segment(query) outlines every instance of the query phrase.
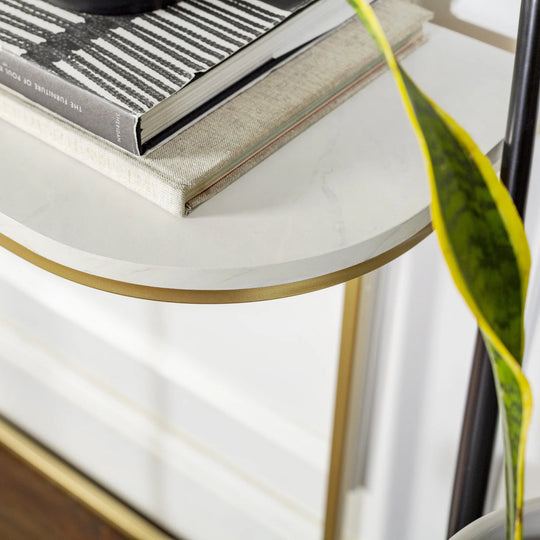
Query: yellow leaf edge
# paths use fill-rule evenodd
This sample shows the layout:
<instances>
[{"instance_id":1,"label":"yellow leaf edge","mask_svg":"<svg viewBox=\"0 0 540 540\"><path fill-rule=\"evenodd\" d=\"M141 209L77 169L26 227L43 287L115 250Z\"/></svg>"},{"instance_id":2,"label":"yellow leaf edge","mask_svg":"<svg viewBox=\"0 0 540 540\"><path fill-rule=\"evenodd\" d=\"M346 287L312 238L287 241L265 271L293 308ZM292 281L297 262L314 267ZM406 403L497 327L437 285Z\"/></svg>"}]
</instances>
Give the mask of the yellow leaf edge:
<instances>
[{"instance_id":1,"label":"yellow leaf edge","mask_svg":"<svg viewBox=\"0 0 540 540\"><path fill-rule=\"evenodd\" d=\"M479 325L499 351L506 352L503 356L513 358L482 314L469 292L458 266L447 236L441 213L432 164L425 138L417 119L396 60L379 22L370 6L363 0L349 0L357 12L364 21L381 49L397 83L399 91L419 142L427 169L432 195L432 216L434 228L437 232L445 258L458 288L478 321ZM522 288L522 302L524 306L530 267L530 253L523 225L511 198L504 186L500 183L490 162L482 153L468 134L454 120L423 93L422 93L445 122L449 128L468 151L484 177L488 188L497 206L504 223L509 233L509 237L517 259Z\"/></svg>"},{"instance_id":2,"label":"yellow leaf edge","mask_svg":"<svg viewBox=\"0 0 540 540\"><path fill-rule=\"evenodd\" d=\"M483 322L482 327L495 345L505 347L500 341L482 315L476 303L469 293L459 269L456 265L454 254L445 234L441 239L440 231L446 232L442 219L431 160L426 140L415 113L394 55L377 18L372 9L364 0L348 0L365 24L381 50L390 69L394 76L407 113L419 142L426 166L432 194L432 216L434 228L438 233L442 249L453 276L459 279L458 287L476 318ZM522 288L521 293L523 306L525 303L531 260L528 244L522 222L510 196L499 180L490 162L479 149L470 136L444 111L419 89L423 96L434 108L452 132L468 151L485 179L487 185L509 234L510 241L517 259Z\"/></svg>"},{"instance_id":3,"label":"yellow leaf edge","mask_svg":"<svg viewBox=\"0 0 540 540\"><path fill-rule=\"evenodd\" d=\"M435 204L432 203L433 225L438 235L442 250L456 285L474 314L485 337L491 341L512 372L520 390L522 402L522 418L518 450L518 461L516 495L517 512L514 527L514 540L522 540L522 514L526 441L532 414L533 400L530 385L522 370L519 362L509 351L485 319L470 294L459 269L455 263L452 249L448 241L445 228L441 216L438 197ZM489 160L481 152L466 131L424 94L455 136L469 152L484 178L507 230L517 260L522 286L522 305L524 305L527 291L531 260L529 248L522 221L508 192L498 178Z\"/></svg>"},{"instance_id":4,"label":"yellow leaf edge","mask_svg":"<svg viewBox=\"0 0 540 540\"><path fill-rule=\"evenodd\" d=\"M522 419L518 450L518 467L516 473L517 477L516 496L516 513L514 527L514 540L522 540L522 516L523 498L524 476L525 454L526 441L528 428L530 424L532 408L532 395L529 383L513 356L508 353L508 356L502 358L511 370L519 386L522 400ZM489 338L484 334L484 339L488 344ZM499 386L498 381L496 381L497 388ZM491 347L496 347L492 343ZM499 393L499 388L496 391Z\"/></svg>"},{"instance_id":5,"label":"yellow leaf edge","mask_svg":"<svg viewBox=\"0 0 540 540\"><path fill-rule=\"evenodd\" d=\"M522 300L522 305L525 305L531 262L531 256L523 224L511 197L507 190L500 181L489 160L479 149L468 133L443 110L427 96L423 94L459 141L469 152L471 157L479 169L494 200L502 219L509 234L509 238L516 256L520 275L522 288L521 292Z\"/></svg>"},{"instance_id":6,"label":"yellow leaf edge","mask_svg":"<svg viewBox=\"0 0 540 540\"><path fill-rule=\"evenodd\" d=\"M417 119L395 57L376 16L370 6L363 0L348 0L368 29L370 33L381 50L397 84L399 92L419 143L425 162L432 195L432 215L433 225L438 236L442 251L456 285L478 322L480 328L509 366L520 388L522 399L522 421L518 454L518 472L517 500L518 508L522 508L523 498L523 482L525 443L532 412L532 392L528 381L522 371L519 363L508 350L483 316L474 300L470 294L455 260L441 216L439 201L436 195L434 172L425 137ZM468 134L447 114L423 94L457 138L469 152L486 181L487 186L498 208L503 221L509 233L509 238L515 253L520 274L522 303L524 305L526 296L530 267L530 253L522 222L510 196L499 180L490 162L482 153ZM516 522L515 539L518 540L521 529L521 515L519 511Z\"/></svg>"}]
</instances>

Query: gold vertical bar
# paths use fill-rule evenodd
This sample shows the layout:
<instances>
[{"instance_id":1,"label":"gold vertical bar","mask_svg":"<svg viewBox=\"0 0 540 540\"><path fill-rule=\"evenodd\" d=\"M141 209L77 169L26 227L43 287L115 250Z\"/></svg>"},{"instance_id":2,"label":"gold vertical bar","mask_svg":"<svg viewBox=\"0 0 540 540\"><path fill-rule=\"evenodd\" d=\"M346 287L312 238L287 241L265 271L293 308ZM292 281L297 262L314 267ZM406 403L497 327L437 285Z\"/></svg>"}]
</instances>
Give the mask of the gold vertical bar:
<instances>
[{"instance_id":1,"label":"gold vertical bar","mask_svg":"<svg viewBox=\"0 0 540 540\"><path fill-rule=\"evenodd\" d=\"M352 383L357 334L357 329L361 298L362 278L357 278L346 283L339 362L336 391L332 443L327 492L324 540L337 540L344 511L344 457L346 446L348 419L352 389Z\"/></svg>"}]
</instances>

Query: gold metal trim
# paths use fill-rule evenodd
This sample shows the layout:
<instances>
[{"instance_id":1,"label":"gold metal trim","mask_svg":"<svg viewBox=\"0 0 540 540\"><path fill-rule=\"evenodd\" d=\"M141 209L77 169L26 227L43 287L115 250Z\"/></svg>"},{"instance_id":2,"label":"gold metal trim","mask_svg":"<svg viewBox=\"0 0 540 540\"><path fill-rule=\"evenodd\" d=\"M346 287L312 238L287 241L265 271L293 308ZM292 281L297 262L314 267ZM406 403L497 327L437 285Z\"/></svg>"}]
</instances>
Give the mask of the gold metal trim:
<instances>
[{"instance_id":1,"label":"gold metal trim","mask_svg":"<svg viewBox=\"0 0 540 540\"><path fill-rule=\"evenodd\" d=\"M357 265L325 275L287 284L257 288L229 290L191 290L155 287L136 284L101 277L65 266L40 255L0 233L0 245L16 255L49 272L71 281L97 289L121 295L156 301L201 304L218 304L252 302L289 297L322 289L352 280L389 262L413 247L432 232L432 225L428 225L400 244L384 253Z\"/></svg>"},{"instance_id":2,"label":"gold metal trim","mask_svg":"<svg viewBox=\"0 0 540 540\"><path fill-rule=\"evenodd\" d=\"M43 476L103 519L117 530L134 540L173 540L173 538L162 531L124 504L73 469L1 418L0 419L0 443L10 451L25 462Z\"/></svg>"},{"instance_id":3,"label":"gold metal trim","mask_svg":"<svg viewBox=\"0 0 540 540\"><path fill-rule=\"evenodd\" d=\"M339 362L336 391L333 430L332 447L328 480L324 536L324 540L337 540L342 510L341 487L343 479L344 456L347 431L347 420L352 389L352 382L357 333L357 327L361 301L362 277L346 283Z\"/></svg>"}]
</instances>

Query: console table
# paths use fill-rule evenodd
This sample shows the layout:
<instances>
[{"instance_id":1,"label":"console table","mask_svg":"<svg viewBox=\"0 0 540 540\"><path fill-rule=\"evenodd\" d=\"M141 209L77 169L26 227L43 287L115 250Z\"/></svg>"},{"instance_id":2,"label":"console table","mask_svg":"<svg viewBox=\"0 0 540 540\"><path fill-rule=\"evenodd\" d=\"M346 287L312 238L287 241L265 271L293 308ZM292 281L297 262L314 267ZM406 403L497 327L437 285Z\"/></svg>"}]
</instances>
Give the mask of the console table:
<instances>
[{"instance_id":1,"label":"console table","mask_svg":"<svg viewBox=\"0 0 540 540\"><path fill-rule=\"evenodd\" d=\"M1 121L2 164L0 208L0 245L30 262L70 280L115 293L168 302L213 303L257 301L310 292L342 282L347 283L326 515L325 540L339 539L349 464L355 460L353 434L359 398L353 383L361 379L365 362L356 337L362 285L358 278L402 254L431 232L428 187L420 152L390 75L385 74L183 220L169 215L107 179ZM429 41L402 62L423 89L464 126L486 153L496 147L504 133L512 68L512 55L436 26L425 25Z\"/></svg>"}]
</instances>

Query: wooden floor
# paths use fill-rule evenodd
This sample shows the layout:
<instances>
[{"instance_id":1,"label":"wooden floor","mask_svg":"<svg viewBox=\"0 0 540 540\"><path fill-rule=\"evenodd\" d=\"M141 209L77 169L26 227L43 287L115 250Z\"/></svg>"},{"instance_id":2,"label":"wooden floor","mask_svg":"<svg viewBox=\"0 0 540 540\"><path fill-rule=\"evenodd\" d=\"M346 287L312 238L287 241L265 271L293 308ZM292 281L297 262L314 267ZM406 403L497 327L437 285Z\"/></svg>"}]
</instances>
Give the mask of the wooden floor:
<instances>
[{"instance_id":1,"label":"wooden floor","mask_svg":"<svg viewBox=\"0 0 540 540\"><path fill-rule=\"evenodd\" d=\"M97 540L122 540L128 537L111 526L81 503L59 488L0 444L0 537L4 540Z\"/></svg>"},{"instance_id":2,"label":"wooden floor","mask_svg":"<svg viewBox=\"0 0 540 540\"><path fill-rule=\"evenodd\" d=\"M118 499L0 416L0 540L181 540L176 536L172 535Z\"/></svg>"}]
</instances>

